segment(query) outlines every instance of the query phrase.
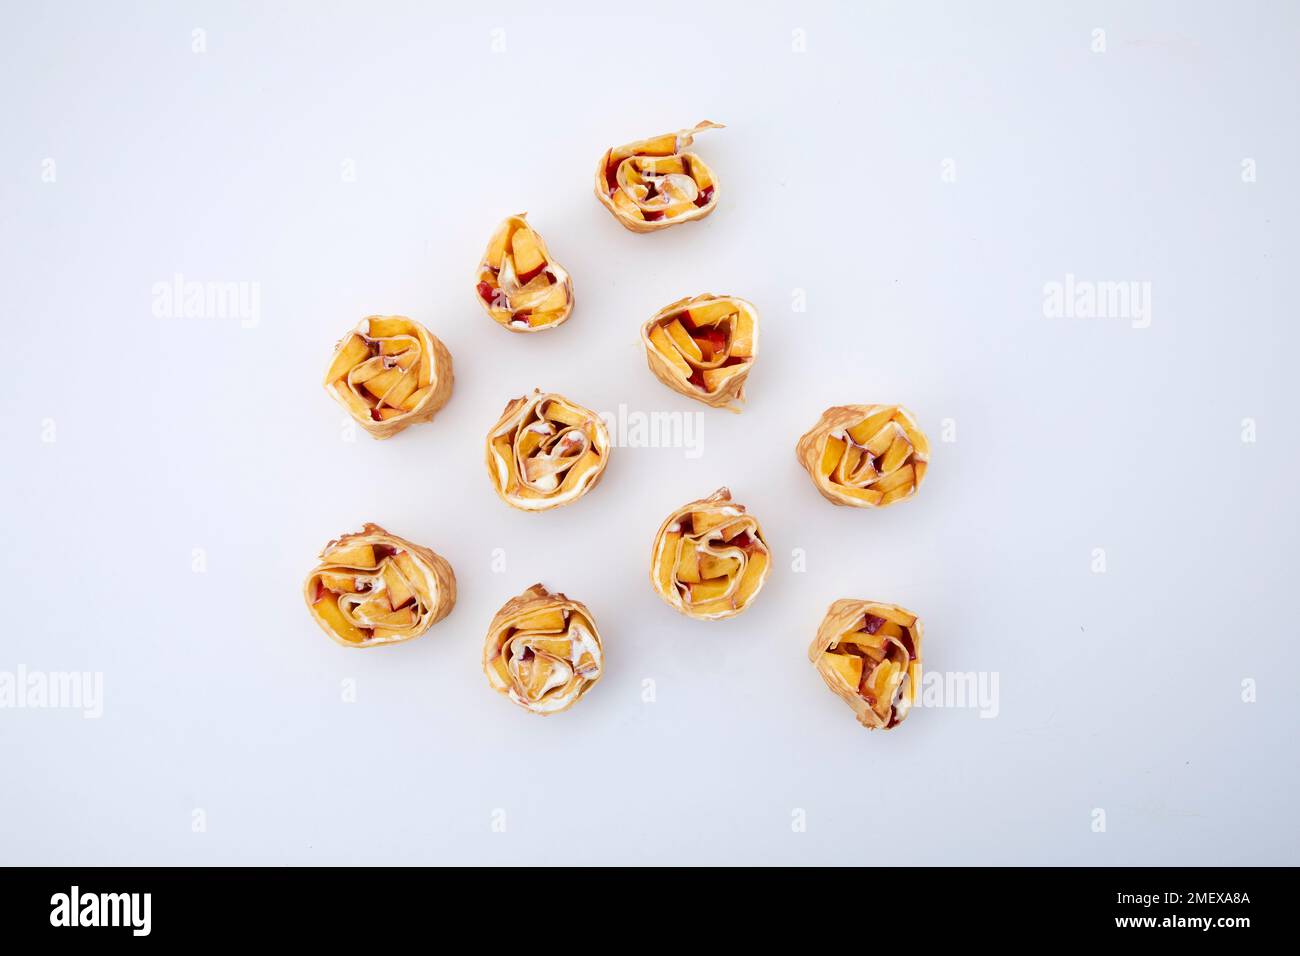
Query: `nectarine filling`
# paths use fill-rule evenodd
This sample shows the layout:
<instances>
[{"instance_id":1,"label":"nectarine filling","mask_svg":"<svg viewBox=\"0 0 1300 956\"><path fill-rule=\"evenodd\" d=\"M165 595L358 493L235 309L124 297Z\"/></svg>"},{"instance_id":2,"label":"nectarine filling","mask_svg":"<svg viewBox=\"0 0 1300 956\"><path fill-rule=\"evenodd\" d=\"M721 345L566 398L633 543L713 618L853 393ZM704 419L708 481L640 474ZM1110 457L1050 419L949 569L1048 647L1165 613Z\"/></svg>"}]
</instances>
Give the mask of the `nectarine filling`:
<instances>
[{"instance_id":1,"label":"nectarine filling","mask_svg":"<svg viewBox=\"0 0 1300 956\"><path fill-rule=\"evenodd\" d=\"M591 623L568 609L558 609L553 620L539 616L535 621L507 627L501 635L495 655L490 658L489 665L506 685L531 708L548 709L550 704L571 699L581 682L588 680L600 671L601 651L593 639Z\"/></svg>"},{"instance_id":2,"label":"nectarine filling","mask_svg":"<svg viewBox=\"0 0 1300 956\"><path fill-rule=\"evenodd\" d=\"M567 318L573 307L572 282L567 272L551 258L540 235L528 225L524 215L507 218L499 227L490 241L480 266L476 289L479 300L493 319L512 331L538 331L557 326Z\"/></svg>"},{"instance_id":3,"label":"nectarine filling","mask_svg":"<svg viewBox=\"0 0 1300 956\"><path fill-rule=\"evenodd\" d=\"M313 573L314 608L330 625L336 635L348 642L362 644L377 638L400 638L414 635L430 610L430 586L425 572L410 552L386 546L363 545L325 554L324 564Z\"/></svg>"},{"instance_id":4,"label":"nectarine filling","mask_svg":"<svg viewBox=\"0 0 1300 956\"><path fill-rule=\"evenodd\" d=\"M325 386L356 419L369 427L374 423L401 425L407 420L428 420L450 393L450 358L437 340L414 321L398 316L373 316L366 319L338 345L325 378Z\"/></svg>"},{"instance_id":5,"label":"nectarine filling","mask_svg":"<svg viewBox=\"0 0 1300 956\"><path fill-rule=\"evenodd\" d=\"M580 496L599 479L606 465L609 445L608 429L596 414L557 395L535 392L532 396L518 399L508 405L505 414L489 436L488 463L499 493L511 504L530 510L539 510L561 504Z\"/></svg>"},{"instance_id":6,"label":"nectarine filling","mask_svg":"<svg viewBox=\"0 0 1300 956\"><path fill-rule=\"evenodd\" d=\"M332 638L346 646L365 647L398 642L417 637L452 610L455 602L455 575L449 564L435 552L390 534L378 525L366 524L360 532L343 536L327 545L321 554L321 563L309 573L304 591L313 616Z\"/></svg>"},{"instance_id":7,"label":"nectarine filling","mask_svg":"<svg viewBox=\"0 0 1300 956\"><path fill-rule=\"evenodd\" d=\"M345 535L329 543L321 553L321 562L310 572L304 586L304 596L314 619L334 641L349 647L370 647L400 642L417 637L452 611L456 597L455 574L449 563L431 550L391 534L379 526L368 522L360 532Z\"/></svg>"},{"instance_id":8,"label":"nectarine filling","mask_svg":"<svg viewBox=\"0 0 1300 956\"><path fill-rule=\"evenodd\" d=\"M597 171L597 196L624 226L635 231L649 231L707 215L716 204L716 182L710 167L697 155L687 151L696 133L721 125L705 121L693 128L650 138L606 150Z\"/></svg>"},{"instance_id":9,"label":"nectarine filling","mask_svg":"<svg viewBox=\"0 0 1300 956\"><path fill-rule=\"evenodd\" d=\"M714 406L725 405L743 397L743 384L756 355L757 337L756 312L750 304L736 297L704 295L676 303L662 310L643 327L642 338L650 367L660 379L684 394Z\"/></svg>"},{"instance_id":10,"label":"nectarine filling","mask_svg":"<svg viewBox=\"0 0 1300 956\"><path fill-rule=\"evenodd\" d=\"M691 616L706 618L726 617L744 610L761 588L770 567L770 554L757 521L740 505L733 504L725 488L714 495L680 509L665 522L657 536L652 565L652 574L656 589L669 604Z\"/></svg>"},{"instance_id":11,"label":"nectarine filling","mask_svg":"<svg viewBox=\"0 0 1300 956\"><path fill-rule=\"evenodd\" d=\"M900 609L882 605L869 605L865 613L858 614L851 629L842 633L823 653L818 668L858 696L874 714L881 727L892 727L901 719L914 696L918 674L916 648L917 640L915 616Z\"/></svg>"},{"instance_id":12,"label":"nectarine filling","mask_svg":"<svg viewBox=\"0 0 1300 956\"><path fill-rule=\"evenodd\" d=\"M828 411L820 424L800 440L800 455L806 466L816 460L815 478L820 488L851 503L869 506L885 506L914 494L928 467L928 441L907 412L896 406L847 406Z\"/></svg>"},{"instance_id":13,"label":"nectarine filling","mask_svg":"<svg viewBox=\"0 0 1300 956\"><path fill-rule=\"evenodd\" d=\"M490 627L484 650L484 669L492 686L528 710L544 714L566 709L600 678L603 666L603 649L595 624L584 605L548 591L540 583L508 602L495 617Z\"/></svg>"}]
</instances>

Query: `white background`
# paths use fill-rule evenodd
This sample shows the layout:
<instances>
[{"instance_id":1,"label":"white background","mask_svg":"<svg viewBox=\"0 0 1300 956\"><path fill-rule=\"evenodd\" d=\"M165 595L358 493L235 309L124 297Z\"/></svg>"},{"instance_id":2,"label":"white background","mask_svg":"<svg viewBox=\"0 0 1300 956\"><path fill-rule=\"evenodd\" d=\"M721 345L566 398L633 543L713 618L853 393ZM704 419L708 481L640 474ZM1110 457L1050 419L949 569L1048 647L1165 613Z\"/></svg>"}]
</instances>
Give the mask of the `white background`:
<instances>
[{"instance_id":1,"label":"white background","mask_svg":"<svg viewBox=\"0 0 1300 956\"><path fill-rule=\"evenodd\" d=\"M3 391L6 615L0 669L102 671L105 713L0 709L0 860L7 863L1299 863L1296 815L1296 312L1299 12L1290 3L898 4L678 6L499 7L489 15L424 4L23 4L5 3L0 43L0 297L7 344ZM506 402L537 385L602 410L703 412L703 450L617 448L601 486L575 505L538 516L510 511L490 489L481 443ZM851 596L899 602L923 616L929 670L998 672L1001 711L920 710L893 733L866 733L810 667L804 651L830 601ZM356 653L330 643L304 610L300 585L324 543L370 519L436 550L455 565L461 594L453 615L411 644ZM405 313L428 325L454 353L456 392L439 418L386 442L344 440L341 411L319 387L334 341L367 313ZM752 609L726 623L693 623L662 604L646 580L651 537L667 512L724 484L761 520L778 561ZM539 580L590 605L608 648L606 678L570 712L541 720L491 692L478 666L486 624L503 601ZM832 507L817 495L793 456L794 441L831 403L903 402L931 433L934 463L917 499L878 513ZM637 328L664 303L706 290L744 295L762 310L762 344L742 416L709 410L667 390L646 370ZM622 230L590 193L603 148L707 119L728 124L697 142L723 184L719 209L705 222L642 237ZM536 336L507 335L474 304L474 269L498 220L525 209L575 281L578 307L565 327ZM1151 282L1152 322L1044 318L1043 286L1069 274L1084 280ZM151 289L173 277L260 284L260 323L155 318Z\"/></svg>"}]
</instances>

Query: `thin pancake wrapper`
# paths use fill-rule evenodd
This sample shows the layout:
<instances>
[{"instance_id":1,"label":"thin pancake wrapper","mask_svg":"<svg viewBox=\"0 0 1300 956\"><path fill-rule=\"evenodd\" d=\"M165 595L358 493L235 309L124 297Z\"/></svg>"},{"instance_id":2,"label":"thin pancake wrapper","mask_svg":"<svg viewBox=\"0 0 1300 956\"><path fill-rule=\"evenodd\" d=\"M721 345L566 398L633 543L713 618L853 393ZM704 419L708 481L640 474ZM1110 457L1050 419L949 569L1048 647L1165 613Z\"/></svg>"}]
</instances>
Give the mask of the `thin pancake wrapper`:
<instances>
[{"instance_id":1,"label":"thin pancake wrapper","mask_svg":"<svg viewBox=\"0 0 1300 956\"><path fill-rule=\"evenodd\" d=\"M910 413L899 405L842 405L827 409L816 424L797 442L796 456L811 477L819 493L834 504L866 508L884 507L914 496L928 469L929 441Z\"/></svg>"},{"instance_id":2,"label":"thin pancake wrapper","mask_svg":"<svg viewBox=\"0 0 1300 956\"><path fill-rule=\"evenodd\" d=\"M709 129L723 128L721 124L704 121L693 127L608 149L602 157L595 172L594 191L599 200L625 228L638 233L652 232L708 216L718 204L718 185L716 175L697 154L688 150L696 134Z\"/></svg>"},{"instance_id":3,"label":"thin pancake wrapper","mask_svg":"<svg viewBox=\"0 0 1300 956\"><path fill-rule=\"evenodd\" d=\"M377 524L367 523L360 532L345 535L327 545L305 583L304 596L313 618L331 639L345 647L369 647L399 643L416 638L451 612L456 600L456 579L450 564L435 552L391 534Z\"/></svg>"},{"instance_id":4,"label":"thin pancake wrapper","mask_svg":"<svg viewBox=\"0 0 1300 956\"><path fill-rule=\"evenodd\" d=\"M389 438L412 424L430 421L449 399L453 386L452 359L444 344L419 323L402 316L370 316L360 322L356 329L338 343L324 381L325 388L361 426L377 439Z\"/></svg>"},{"instance_id":5,"label":"thin pancake wrapper","mask_svg":"<svg viewBox=\"0 0 1300 956\"><path fill-rule=\"evenodd\" d=\"M853 599L841 599L831 605L809 648L808 656L828 687L851 707L860 723L870 729L892 729L904 720L915 700L921 673L922 624L915 614L897 605Z\"/></svg>"},{"instance_id":6,"label":"thin pancake wrapper","mask_svg":"<svg viewBox=\"0 0 1300 956\"><path fill-rule=\"evenodd\" d=\"M662 309L642 327L641 338L650 370L662 382L673 390L710 406L739 412L744 398L744 385L758 353L759 335L758 313L752 304L736 296L703 294L690 298L683 298Z\"/></svg>"},{"instance_id":7,"label":"thin pancake wrapper","mask_svg":"<svg viewBox=\"0 0 1300 956\"><path fill-rule=\"evenodd\" d=\"M594 412L557 394L534 390L533 394L512 400L487 436L486 447L487 468L497 494L508 504L521 510L537 512L565 505L580 497L597 485L607 465L610 451L609 432L604 420Z\"/></svg>"},{"instance_id":8,"label":"thin pancake wrapper","mask_svg":"<svg viewBox=\"0 0 1300 956\"><path fill-rule=\"evenodd\" d=\"M482 665L491 687L531 713L547 715L568 709L601 679L604 666L603 645L590 610L584 605L536 584L506 603L493 618L486 637Z\"/></svg>"},{"instance_id":9,"label":"thin pancake wrapper","mask_svg":"<svg viewBox=\"0 0 1300 956\"><path fill-rule=\"evenodd\" d=\"M540 234L526 223L526 213L504 219L492 236L479 267L476 289L477 300L493 320L511 332L535 332L553 328L563 323L570 315L574 302L572 280L567 271L552 258Z\"/></svg>"},{"instance_id":10,"label":"thin pancake wrapper","mask_svg":"<svg viewBox=\"0 0 1300 956\"><path fill-rule=\"evenodd\" d=\"M674 511L661 525L652 548L650 576L655 590L666 603L683 614L699 620L718 620L742 613L758 595L770 571L771 555L759 523L743 506L732 502L729 489L723 488L706 498L694 501Z\"/></svg>"}]
</instances>

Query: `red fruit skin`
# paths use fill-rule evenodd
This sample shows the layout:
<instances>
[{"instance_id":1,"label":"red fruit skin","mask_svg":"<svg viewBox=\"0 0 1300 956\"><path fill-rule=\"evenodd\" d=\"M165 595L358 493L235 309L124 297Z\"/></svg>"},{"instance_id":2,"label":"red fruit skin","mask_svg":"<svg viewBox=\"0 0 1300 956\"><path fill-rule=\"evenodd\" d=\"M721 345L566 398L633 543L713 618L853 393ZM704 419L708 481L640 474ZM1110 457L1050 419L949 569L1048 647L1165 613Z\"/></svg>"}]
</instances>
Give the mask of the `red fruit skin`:
<instances>
[{"instance_id":1,"label":"red fruit skin","mask_svg":"<svg viewBox=\"0 0 1300 956\"><path fill-rule=\"evenodd\" d=\"M546 269L547 264L544 262L542 265L531 271L518 276L518 282L521 286L526 284L541 273Z\"/></svg>"}]
</instances>

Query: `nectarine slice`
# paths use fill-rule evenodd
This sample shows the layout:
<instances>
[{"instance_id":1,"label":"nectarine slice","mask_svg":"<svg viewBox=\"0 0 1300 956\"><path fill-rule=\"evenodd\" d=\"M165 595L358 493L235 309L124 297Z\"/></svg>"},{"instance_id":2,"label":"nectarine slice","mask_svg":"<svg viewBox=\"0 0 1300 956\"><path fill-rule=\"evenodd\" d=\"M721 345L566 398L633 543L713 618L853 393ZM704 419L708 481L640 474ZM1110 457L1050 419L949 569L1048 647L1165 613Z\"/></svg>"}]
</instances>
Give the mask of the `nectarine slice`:
<instances>
[{"instance_id":1,"label":"nectarine slice","mask_svg":"<svg viewBox=\"0 0 1300 956\"><path fill-rule=\"evenodd\" d=\"M651 342L662 357L684 378L689 378L692 373L692 368L673 345L662 327L656 327L649 333Z\"/></svg>"},{"instance_id":2,"label":"nectarine slice","mask_svg":"<svg viewBox=\"0 0 1300 956\"><path fill-rule=\"evenodd\" d=\"M516 274L520 276L526 276L544 266L547 258L543 254L538 236L533 230L527 227L522 227L515 232L511 240L511 246Z\"/></svg>"},{"instance_id":3,"label":"nectarine slice","mask_svg":"<svg viewBox=\"0 0 1300 956\"><path fill-rule=\"evenodd\" d=\"M897 488L912 485L914 477L914 466L909 464L877 480L871 487L883 494L890 492Z\"/></svg>"},{"instance_id":4,"label":"nectarine slice","mask_svg":"<svg viewBox=\"0 0 1300 956\"><path fill-rule=\"evenodd\" d=\"M766 573L769 561L767 553L763 551L756 551L750 555L738 584L735 599L737 605L746 604L758 590Z\"/></svg>"},{"instance_id":5,"label":"nectarine slice","mask_svg":"<svg viewBox=\"0 0 1300 956\"><path fill-rule=\"evenodd\" d=\"M695 362L703 361L703 354L700 347L684 328L679 319L674 318L665 328L668 336L677 347L684 357Z\"/></svg>"},{"instance_id":6,"label":"nectarine slice","mask_svg":"<svg viewBox=\"0 0 1300 956\"><path fill-rule=\"evenodd\" d=\"M880 464L880 473L887 474L898 469L912 452L912 448L904 434L899 434L889 448Z\"/></svg>"},{"instance_id":7,"label":"nectarine slice","mask_svg":"<svg viewBox=\"0 0 1300 956\"><path fill-rule=\"evenodd\" d=\"M371 394L380 399L401 380L404 374L402 370L395 368L389 368L365 380L364 386Z\"/></svg>"},{"instance_id":8,"label":"nectarine slice","mask_svg":"<svg viewBox=\"0 0 1300 956\"><path fill-rule=\"evenodd\" d=\"M660 592L669 593L672 589L673 575L677 562L675 557L682 538L681 532L667 532L664 536L664 542L661 550L655 554L657 576Z\"/></svg>"},{"instance_id":9,"label":"nectarine slice","mask_svg":"<svg viewBox=\"0 0 1300 956\"><path fill-rule=\"evenodd\" d=\"M909 628L916 622L916 617L908 612L879 604L871 604L866 608L866 613L879 617L904 627Z\"/></svg>"},{"instance_id":10,"label":"nectarine slice","mask_svg":"<svg viewBox=\"0 0 1300 956\"><path fill-rule=\"evenodd\" d=\"M735 519L736 515L730 514L720 511L696 511L691 514L692 533L698 536L706 532L729 523Z\"/></svg>"},{"instance_id":11,"label":"nectarine slice","mask_svg":"<svg viewBox=\"0 0 1300 956\"><path fill-rule=\"evenodd\" d=\"M864 664L863 660L855 655L836 653L829 653L826 658L827 663L835 674L850 688L856 691L860 683Z\"/></svg>"},{"instance_id":12,"label":"nectarine slice","mask_svg":"<svg viewBox=\"0 0 1300 956\"><path fill-rule=\"evenodd\" d=\"M847 443L842 439L832 436L828 436L820 463L819 470L823 475L830 475L836 468L844 453Z\"/></svg>"},{"instance_id":13,"label":"nectarine slice","mask_svg":"<svg viewBox=\"0 0 1300 956\"><path fill-rule=\"evenodd\" d=\"M707 391L712 392L719 390L725 383L736 375L748 372L746 367L737 365L704 370L702 377Z\"/></svg>"},{"instance_id":14,"label":"nectarine slice","mask_svg":"<svg viewBox=\"0 0 1300 956\"><path fill-rule=\"evenodd\" d=\"M863 445L891 420L896 410L892 405L872 414L856 425L848 429L848 435L857 443Z\"/></svg>"},{"instance_id":15,"label":"nectarine slice","mask_svg":"<svg viewBox=\"0 0 1300 956\"><path fill-rule=\"evenodd\" d=\"M320 574L320 580L323 585L330 590L341 593L355 593L359 590L357 586L358 580L355 575L325 571Z\"/></svg>"},{"instance_id":16,"label":"nectarine slice","mask_svg":"<svg viewBox=\"0 0 1300 956\"><path fill-rule=\"evenodd\" d=\"M700 552L698 557L699 567L699 573L702 578L730 577L739 569L739 559L735 557L721 557L705 552Z\"/></svg>"},{"instance_id":17,"label":"nectarine slice","mask_svg":"<svg viewBox=\"0 0 1300 956\"><path fill-rule=\"evenodd\" d=\"M325 553L324 559L328 564L365 569L377 569L377 561L373 546L368 544L359 544Z\"/></svg>"},{"instance_id":18,"label":"nectarine slice","mask_svg":"<svg viewBox=\"0 0 1300 956\"><path fill-rule=\"evenodd\" d=\"M369 321L369 333L371 337L377 339L400 335L414 335L416 330L412 322L404 318L398 317L371 317Z\"/></svg>"},{"instance_id":19,"label":"nectarine slice","mask_svg":"<svg viewBox=\"0 0 1300 956\"><path fill-rule=\"evenodd\" d=\"M358 644L364 642L368 636L365 631L358 628L345 618L338 606L338 600L337 595L328 592L313 606L316 611L327 623L335 634L344 640Z\"/></svg>"},{"instance_id":20,"label":"nectarine slice","mask_svg":"<svg viewBox=\"0 0 1300 956\"><path fill-rule=\"evenodd\" d=\"M503 263L505 251L510 237L510 228L507 224L498 229L490 241L485 260L492 269L501 270Z\"/></svg>"},{"instance_id":21,"label":"nectarine slice","mask_svg":"<svg viewBox=\"0 0 1300 956\"><path fill-rule=\"evenodd\" d=\"M733 327L731 346L729 352L730 356L737 358L747 358L753 356L753 333L754 327L752 319L742 310L737 315Z\"/></svg>"},{"instance_id":22,"label":"nectarine slice","mask_svg":"<svg viewBox=\"0 0 1300 956\"><path fill-rule=\"evenodd\" d=\"M389 602L392 608L399 609L416 596L414 590L407 582L394 562L390 561L384 564L383 575Z\"/></svg>"},{"instance_id":23,"label":"nectarine slice","mask_svg":"<svg viewBox=\"0 0 1300 956\"><path fill-rule=\"evenodd\" d=\"M697 604L723 596L731 586L731 581L725 578L697 582L690 585L691 602Z\"/></svg>"},{"instance_id":24,"label":"nectarine slice","mask_svg":"<svg viewBox=\"0 0 1300 956\"><path fill-rule=\"evenodd\" d=\"M737 311L736 307L730 299L724 298L695 304L689 306L689 315L691 320L696 326L711 325Z\"/></svg>"},{"instance_id":25,"label":"nectarine slice","mask_svg":"<svg viewBox=\"0 0 1300 956\"><path fill-rule=\"evenodd\" d=\"M903 434L898 425L892 422L887 422L882 428L869 438L864 447L874 456L882 456L889 450L895 439Z\"/></svg>"},{"instance_id":26,"label":"nectarine slice","mask_svg":"<svg viewBox=\"0 0 1300 956\"><path fill-rule=\"evenodd\" d=\"M409 370L403 374L383 396L383 401L387 404L401 409L402 404L416 389L417 375Z\"/></svg>"},{"instance_id":27,"label":"nectarine slice","mask_svg":"<svg viewBox=\"0 0 1300 956\"><path fill-rule=\"evenodd\" d=\"M693 584L700 582L702 578L699 563L699 552L693 545L689 544L682 549L675 573L676 579L682 583Z\"/></svg>"},{"instance_id":28,"label":"nectarine slice","mask_svg":"<svg viewBox=\"0 0 1300 956\"><path fill-rule=\"evenodd\" d=\"M634 144L633 149L634 153L649 156L671 156L677 152L677 133L663 135Z\"/></svg>"},{"instance_id":29,"label":"nectarine slice","mask_svg":"<svg viewBox=\"0 0 1300 956\"><path fill-rule=\"evenodd\" d=\"M370 353L369 346L363 338L354 332L349 335L337 350L325 377L325 384L329 384L345 376L349 370L365 359Z\"/></svg>"},{"instance_id":30,"label":"nectarine slice","mask_svg":"<svg viewBox=\"0 0 1300 956\"><path fill-rule=\"evenodd\" d=\"M511 624L518 630L528 630L548 632L559 632L564 630L565 624L564 608L548 608L522 616Z\"/></svg>"}]
</instances>

